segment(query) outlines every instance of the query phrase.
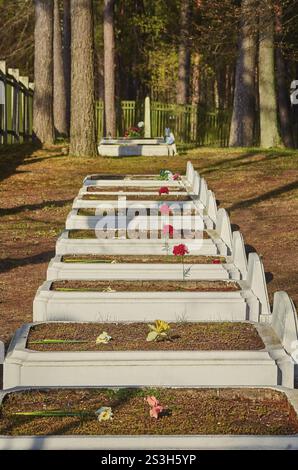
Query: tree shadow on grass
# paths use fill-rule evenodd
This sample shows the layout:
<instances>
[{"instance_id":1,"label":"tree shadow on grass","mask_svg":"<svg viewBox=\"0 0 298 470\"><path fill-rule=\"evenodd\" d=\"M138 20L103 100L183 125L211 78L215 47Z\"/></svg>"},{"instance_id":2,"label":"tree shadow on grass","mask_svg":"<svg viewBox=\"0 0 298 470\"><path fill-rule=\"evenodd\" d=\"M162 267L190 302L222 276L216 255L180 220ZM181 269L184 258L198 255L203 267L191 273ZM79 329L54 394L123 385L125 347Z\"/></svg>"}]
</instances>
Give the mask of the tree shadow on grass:
<instances>
[{"instance_id":1,"label":"tree shadow on grass","mask_svg":"<svg viewBox=\"0 0 298 470\"><path fill-rule=\"evenodd\" d=\"M25 159L30 157L35 151L41 148L41 146L37 144L30 143L26 144L16 144L1 146L0 149L0 182L9 177L17 171L18 166L24 164Z\"/></svg>"},{"instance_id":2,"label":"tree shadow on grass","mask_svg":"<svg viewBox=\"0 0 298 470\"><path fill-rule=\"evenodd\" d=\"M298 180L288 184L272 190L263 194L250 199L244 200L236 203L232 205L227 208L228 211L232 211L238 209L247 208L259 203L278 197L293 190L298 189Z\"/></svg>"},{"instance_id":3,"label":"tree shadow on grass","mask_svg":"<svg viewBox=\"0 0 298 470\"><path fill-rule=\"evenodd\" d=\"M59 207L63 207L73 201L73 199L63 199L65 200L61 200L55 201L57 200L44 201L40 203L32 204L26 204L19 206L8 208L0 208L0 216L12 215L20 213L26 211L30 211L39 210L45 208L49 206Z\"/></svg>"},{"instance_id":4,"label":"tree shadow on grass","mask_svg":"<svg viewBox=\"0 0 298 470\"><path fill-rule=\"evenodd\" d=\"M288 153L284 154L282 151L278 151L274 152L272 151L256 150L252 150L254 151L249 151L238 156L233 158L221 159L206 167L199 170L202 175L206 175L222 169L228 169L232 170L242 166L246 166L254 164L257 165L257 164L266 162L283 157L286 158L290 155ZM254 160L246 161L260 155L265 157L259 160Z\"/></svg>"},{"instance_id":5,"label":"tree shadow on grass","mask_svg":"<svg viewBox=\"0 0 298 470\"><path fill-rule=\"evenodd\" d=\"M49 262L55 254L54 250L50 250L38 254L23 258L5 258L1 260L0 265L0 273L3 273L11 271L13 269L24 266L41 264L45 262Z\"/></svg>"},{"instance_id":6,"label":"tree shadow on grass","mask_svg":"<svg viewBox=\"0 0 298 470\"><path fill-rule=\"evenodd\" d=\"M14 144L10 145L0 146L0 182L14 174L19 173L26 173L26 171L18 170L17 168L22 165L27 165L44 161L49 159L58 158L62 158L66 156L62 153L57 153L58 149L56 148L45 149L45 151L49 156L42 157L30 158L36 151L41 149L43 147L37 143L26 143L22 144Z\"/></svg>"}]
</instances>

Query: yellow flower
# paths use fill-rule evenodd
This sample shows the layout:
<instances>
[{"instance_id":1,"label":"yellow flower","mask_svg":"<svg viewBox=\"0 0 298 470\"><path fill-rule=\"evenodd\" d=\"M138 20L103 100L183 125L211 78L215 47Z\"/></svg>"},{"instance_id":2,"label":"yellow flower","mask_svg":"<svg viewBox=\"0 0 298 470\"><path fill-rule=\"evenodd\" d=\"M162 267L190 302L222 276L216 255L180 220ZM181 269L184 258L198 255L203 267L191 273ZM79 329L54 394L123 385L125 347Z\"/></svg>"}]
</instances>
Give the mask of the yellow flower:
<instances>
[{"instance_id":1,"label":"yellow flower","mask_svg":"<svg viewBox=\"0 0 298 470\"><path fill-rule=\"evenodd\" d=\"M112 338L112 337L108 335L108 333L104 331L104 332L99 335L96 339L96 344L108 344L109 342Z\"/></svg>"},{"instance_id":2,"label":"yellow flower","mask_svg":"<svg viewBox=\"0 0 298 470\"><path fill-rule=\"evenodd\" d=\"M96 411L95 414L98 415L98 422L111 420L113 419L113 415L112 408L108 407L102 407Z\"/></svg>"},{"instance_id":3,"label":"yellow flower","mask_svg":"<svg viewBox=\"0 0 298 470\"><path fill-rule=\"evenodd\" d=\"M150 330L147 337L147 341L150 342L158 340L162 340L166 338L170 329L170 325L166 322L161 320L155 320L155 321L154 325L150 324L148 326Z\"/></svg>"}]
</instances>

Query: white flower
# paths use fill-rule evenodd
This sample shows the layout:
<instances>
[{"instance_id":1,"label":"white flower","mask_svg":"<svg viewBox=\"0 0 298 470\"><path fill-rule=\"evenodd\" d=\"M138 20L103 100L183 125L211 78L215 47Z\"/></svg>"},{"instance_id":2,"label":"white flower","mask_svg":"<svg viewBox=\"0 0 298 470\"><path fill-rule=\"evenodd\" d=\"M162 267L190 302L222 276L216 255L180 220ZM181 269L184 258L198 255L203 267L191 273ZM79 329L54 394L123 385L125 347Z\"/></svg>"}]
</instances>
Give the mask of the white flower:
<instances>
[{"instance_id":1,"label":"white flower","mask_svg":"<svg viewBox=\"0 0 298 470\"><path fill-rule=\"evenodd\" d=\"M111 420L113 419L113 415L112 408L108 407L102 407L96 411L95 413L98 417L98 422Z\"/></svg>"},{"instance_id":2,"label":"white flower","mask_svg":"<svg viewBox=\"0 0 298 470\"><path fill-rule=\"evenodd\" d=\"M138 128L140 128L144 127L144 122L142 121L141 120L138 124Z\"/></svg>"},{"instance_id":3,"label":"white flower","mask_svg":"<svg viewBox=\"0 0 298 470\"><path fill-rule=\"evenodd\" d=\"M112 338L112 337L108 335L108 333L104 331L104 332L99 335L96 339L96 344L108 344L109 342Z\"/></svg>"}]
</instances>

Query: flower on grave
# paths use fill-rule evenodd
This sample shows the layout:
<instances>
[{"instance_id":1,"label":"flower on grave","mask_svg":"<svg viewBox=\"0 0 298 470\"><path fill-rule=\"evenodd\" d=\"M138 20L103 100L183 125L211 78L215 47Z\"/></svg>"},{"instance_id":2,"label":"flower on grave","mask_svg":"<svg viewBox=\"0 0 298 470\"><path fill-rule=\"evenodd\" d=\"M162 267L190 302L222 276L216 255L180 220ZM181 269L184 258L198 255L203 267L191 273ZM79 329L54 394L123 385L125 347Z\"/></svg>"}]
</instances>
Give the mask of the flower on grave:
<instances>
[{"instance_id":1,"label":"flower on grave","mask_svg":"<svg viewBox=\"0 0 298 470\"><path fill-rule=\"evenodd\" d=\"M131 127L126 130L124 136L126 138L141 138L143 135L143 128L138 126L139 127Z\"/></svg>"},{"instance_id":2,"label":"flower on grave","mask_svg":"<svg viewBox=\"0 0 298 470\"><path fill-rule=\"evenodd\" d=\"M112 337L106 332L105 331L99 335L96 339L96 344L107 344L111 341Z\"/></svg>"},{"instance_id":3,"label":"flower on grave","mask_svg":"<svg viewBox=\"0 0 298 470\"><path fill-rule=\"evenodd\" d=\"M154 324L149 324L148 327L150 331L149 332L146 339L147 342L160 341L161 341L167 338L170 331L170 325L166 322L162 320L155 320Z\"/></svg>"},{"instance_id":4,"label":"flower on grave","mask_svg":"<svg viewBox=\"0 0 298 470\"><path fill-rule=\"evenodd\" d=\"M151 396L147 396L149 397L145 398L145 402L147 402L150 407L150 409L149 413L151 418L153 418L158 419L161 414L165 411L165 407L162 406L156 398L157 397Z\"/></svg>"},{"instance_id":5,"label":"flower on grave","mask_svg":"<svg viewBox=\"0 0 298 470\"><path fill-rule=\"evenodd\" d=\"M161 170L160 172L159 179L167 181L172 179L173 174L172 173L170 170Z\"/></svg>"},{"instance_id":6,"label":"flower on grave","mask_svg":"<svg viewBox=\"0 0 298 470\"><path fill-rule=\"evenodd\" d=\"M164 194L169 194L169 188L165 186L163 188L162 186L159 190L159 194L160 196Z\"/></svg>"},{"instance_id":7,"label":"flower on grave","mask_svg":"<svg viewBox=\"0 0 298 470\"><path fill-rule=\"evenodd\" d=\"M171 211L169 206L166 204L162 204L159 208L159 212L163 215L169 215Z\"/></svg>"},{"instance_id":8,"label":"flower on grave","mask_svg":"<svg viewBox=\"0 0 298 470\"><path fill-rule=\"evenodd\" d=\"M181 175L178 173L177 173L173 175L172 179L175 181L181 180Z\"/></svg>"},{"instance_id":9,"label":"flower on grave","mask_svg":"<svg viewBox=\"0 0 298 470\"><path fill-rule=\"evenodd\" d=\"M172 235L173 237L174 229L172 225L165 224L163 227L162 232L162 234L164 238L164 246L163 250L165 250L168 256L169 252L169 239Z\"/></svg>"},{"instance_id":10,"label":"flower on grave","mask_svg":"<svg viewBox=\"0 0 298 470\"><path fill-rule=\"evenodd\" d=\"M98 416L98 420L99 422L113 420L113 415L112 408L110 407L101 407L94 413Z\"/></svg>"},{"instance_id":11,"label":"flower on grave","mask_svg":"<svg viewBox=\"0 0 298 470\"><path fill-rule=\"evenodd\" d=\"M165 224L162 231L163 235L165 235L169 237L169 236L173 236L174 231L174 227L173 226L169 224Z\"/></svg>"},{"instance_id":12,"label":"flower on grave","mask_svg":"<svg viewBox=\"0 0 298 470\"><path fill-rule=\"evenodd\" d=\"M175 245L173 249L173 255L176 256L186 256L184 255L189 254L189 251L186 245L184 244L178 244L180 245Z\"/></svg>"},{"instance_id":13,"label":"flower on grave","mask_svg":"<svg viewBox=\"0 0 298 470\"><path fill-rule=\"evenodd\" d=\"M184 256L190 253L186 245L184 244L178 244L180 245L175 245L173 249L173 255L176 256L180 256L181 258L183 274L183 282L187 276L188 275L189 275L191 267L185 268L184 263Z\"/></svg>"},{"instance_id":14,"label":"flower on grave","mask_svg":"<svg viewBox=\"0 0 298 470\"><path fill-rule=\"evenodd\" d=\"M212 262L212 264L221 264L221 261L218 259L214 259Z\"/></svg>"}]
</instances>

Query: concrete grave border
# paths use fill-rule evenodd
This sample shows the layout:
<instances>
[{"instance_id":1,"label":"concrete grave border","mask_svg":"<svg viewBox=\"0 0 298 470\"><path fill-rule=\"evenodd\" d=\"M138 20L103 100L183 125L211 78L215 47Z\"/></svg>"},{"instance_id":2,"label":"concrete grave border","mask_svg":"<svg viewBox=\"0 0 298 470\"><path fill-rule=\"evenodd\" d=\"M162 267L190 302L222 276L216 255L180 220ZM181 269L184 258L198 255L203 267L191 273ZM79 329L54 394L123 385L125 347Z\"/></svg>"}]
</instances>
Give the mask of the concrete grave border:
<instances>
[{"instance_id":1,"label":"concrete grave border","mask_svg":"<svg viewBox=\"0 0 298 470\"><path fill-rule=\"evenodd\" d=\"M162 279L173 279L178 280L182 279L182 265L178 263L173 264L159 263L155 264L147 263L116 263L112 264L106 263L65 263L61 261L62 256L58 255L50 261L47 272L47 280L55 280L59 279L64 280L71 279L82 280L87 279L92 280L119 279L154 279L158 278ZM239 273L234 264L230 263L224 264L188 264L192 267L189 272L188 279L217 280L240 279Z\"/></svg>"},{"instance_id":2,"label":"concrete grave border","mask_svg":"<svg viewBox=\"0 0 298 470\"><path fill-rule=\"evenodd\" d=\"M16 437L4 436L0 436L0 450L117 450L133 450L137 449L176 450L245 450L298 450L298 435L278 436L256 435L258 436L240 435L193 435L163 436L158 435L124 436L22 436ZM276 390L284 393L298 415L298 394L297 390L290 390L283 387L259 387L263 388ZM18 387L0 393L0 400L1 402L8 393L31 389L35 387Z\"/></svg>"},{"instance_id":3,"label":"concrete grave border","mask_svg":"<svg viewBox=\"0 0 298 470\"><path fill-rule=\"evenodd\" d=\"M286 351L298 365L298 320L297 313L293 301L285 291L277 291L274 295L271 325Z\"/></svg>"},{"instance_id":4,"label":"concrete grave border","mask_svg":"<svg viewBox=\"0 0 298 470\"><path fill-rule=\"evenodd\" d=\"M51 291L51 281L45 281L38 290L33 303L33 321L56 321L99 322L105 321L112 322L144 322L153 321L160 317L166 321L212 321L232 321L255 320L258 316L259 307L257 299L249 291L249 300L242 291L222 292L139 292L87 292Z\"/></svg>"},{"instance_id":5,"label":"concrete grave border","mask_svg":"<svg viewBox=\"0 0 298 470\"><path fill-rule=\"evenodd\" d=\"M271 312L267 310L266 296L268 296L266 283L264 284L262 263L257 254L251 252L248 262L248 271L253 273L245 281L238 281L241 288L241 291L225 292L94 292L78 292L50 291L52 281L47 281L40 286L36 294L33 304L33 321L106 321L118 321L125 322L154 320L159 317L161 311L164 321L178 321L182 318L186 321L226 321L247 320L259 322L261 318L268 318ZM139 317L142 311L143 318Z\"/></svg>"},{"instance_id":6,"label":"concrete grave border","mask_svg":"<svg viewBox=\"0 0 298 470\"><path fill-rule=\"evenodd\" d=\"M265 349L245 351L235 350L221 351L99 351L70 352L65 351L45 352L35 351L26 346L30 328L37 323L25 324L16 331L9 348L4 365L4 388L9 389L18 386L147 386L155 386L178 387L177 378L179 376L179 386L197 387L202 386L252 386L281 385L288 386L287 374L283 375L284 363L291 361L280 344L275 343L275 336L268 325L255 324L256 328L265 345ZM282 361L282 372L279 366ZM292 378L294 373L292 365ZM274 348L273 355L270 351Z\"/></svg>"},{"instance_id":7,"label":"concrete grave border","mask_svg":"<svg viewBox=\"0 0 298 470\"><path fill-rule=\"evenodd\" d=\"M56 243L56 255L77 254L142 254L146 255L155 254L161 255L164 254L164 243L162 239L123 239L119 238L115 239L69 239L69 231L65 230L59 237ZM170 239L168 244L170 253L176 244L186 243L191 254L198 255L206 255L215 256L220 253L216 245L216 240L211 238L207 239L184 239L179 238L175 239Z\"/></svg>"},{"instance_id":8,"label":"concrete grave border","mask_svg":"<svg viewBox=\"0 0 298 470\"><path fill-rule=\"evenodd\" d=\"M162 279L181 279L181 264L134 264L129 264L85 263L64 263L61 261L62 255L57 255L50 261L47 272L47 280L68 279L130 279L134 278L143 279L151 279L159 276ZM247 260L242 236L240 232L233 232L233 256L227 257L227 264L215 264L210 265L198 264L192 265L189 275L189 279L234 279L236 280L245 279L247 275Z\"/></svg>"}]
</instances>

